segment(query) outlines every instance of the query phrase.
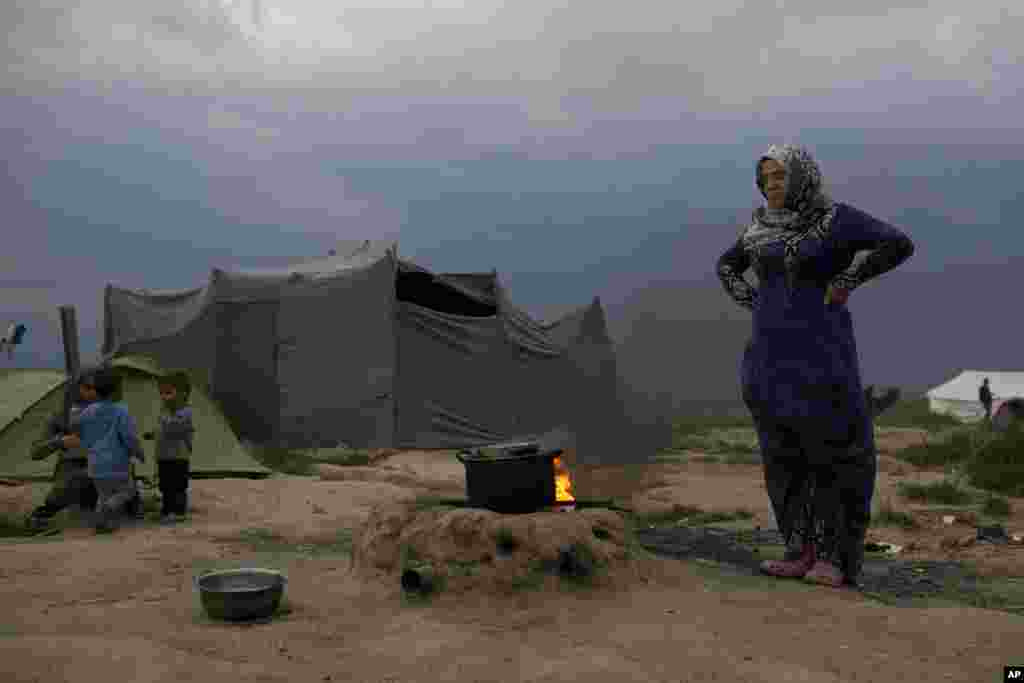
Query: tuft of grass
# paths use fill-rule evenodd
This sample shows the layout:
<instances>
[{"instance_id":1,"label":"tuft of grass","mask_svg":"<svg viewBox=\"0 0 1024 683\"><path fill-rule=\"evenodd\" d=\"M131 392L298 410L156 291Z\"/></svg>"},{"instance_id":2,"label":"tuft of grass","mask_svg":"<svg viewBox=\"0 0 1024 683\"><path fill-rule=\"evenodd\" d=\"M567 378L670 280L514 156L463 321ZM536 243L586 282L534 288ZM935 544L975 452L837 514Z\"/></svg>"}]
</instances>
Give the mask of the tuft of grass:
<instances>
[{"instance_id":1,"label":"tuft of grass","mask_svg":"<svg viewBox=\"0 0 1024 683\"><path fill-rule=\"evenodd\" d=\"M697 450L734 449L738 444L714 436L714 432L728 432L738 430L753 430L753 423L749 415L741 416L724 416L688 416L680 417L673 421L672 428L672 444L665 452L669 453L690 450Z\"/></svg>"},{"instance_id":2,"label":"tuft of grass","mask_svg":"<svg viewBox=\"0 0 1024 683\"><path fill-rule=\"evenodd\" d=\"M890 500L886 500L880 507L879 511L871 520L871 525L882 526L889 526L900 527L906 529L913 529L919 526L913 516L906 512L895 510Z\"/></svg>"},{"instance_id":3,"label":"tuft of grass","mask_svg":"<svg viewBox=\"0 0 1024 683\"><path fill-rule=\"evenodd\" d=\"M927 398L901 399L875 419L875 424L880 427L901 427L925 429L930 432L936 432L963 425L960 421L950 416L936 414L931 412Z\"/></svg>"},{"instance_id":4,"label":"tuft of grass","mask_svg":"<svg viewBox=\"0 0 1024 683\"><path fill-rule=\"evenodd\" d=\"M637 525L644 526L664 526L676 524L683 519L699 514L703 511L699 507L687 505L675 504L671 509L666 511L635 515L634 519Z\"/></svg>"},{"instance_id":5,"label":"tuft of grass","mask_svg":"<svg viewBox=\"0 0 1024 683\"><path fill-rule=\"evenodd\" d=\"M989 494L984 501L982 507L982 514L993 517L1008 517L1012 510L1009 501L1005 498Z\"/></svg>"},{"instance_id":6,"label":"tuft of grass","mask_svg":"<svg viewBox=\"0 0 1024 683\"><path fill-rule=\"evenodd\" d=\"M347 554L351 552L353 540L351 531L347 529L341 529L330 539L319 539L315 541L298 544L266 528L248 528L240 531L237 541L247 546L255 552L272 553L297 553L315 555Z\"/></svg>"},{"instance_id":7,"label":"tuft of grass","mask_svg":"<svg viewBox=\"0 0 1024 683\"><path fill-rule=\"evenodd\" d=\"M26 528L24 524L24 520L14 516L0 515L0 538L21 538L34 536L36 532L31 531Z\"/></svg>"},{"instance_id":8,"label":"tuft of grass","mask_svg":"<svg viewBox=\"0 0 1024 683\"><path fill-rule=\"evenodd\" d=\"M449 560L447 563L449 573L454 576L474 576L480 573L481 566L480 562L473 560L466 561L461 560Z\"/></svg>"},{"instance_id":9,"label":"tuft of grass","mask_svg":"<svg viewBox=\"0 0 1024 683\"><path fill-rule=\"evenodd\" d=\"M970 459L980 445L973 429L960 429L955 431L946 438L929 440L921 444L916 444L903 449L897 453L896 457L919 467L941 467L964 462Z\"/></svg>"},{"instance_id":10,"label":"tuft of grass","mask_svg":"<svg viewBox=\"0 0 1024 683\"><path fill-rule=\"evenodd\" d=\"M496 531L494 539L498 556L506 556L515 552L519 546L519 542L509 530L504 528L500 528Z\"/></svg>"},{"instance_id":11,"label":"tuft of grass","mask_svg":"<svg viewBox=\"0 0 1024 683\"><path fill-rule=\"evenodd\" d=\"M290 449L274 446L259 445L250 447L250 455L262 465L273 471L289 475L312 476L315 461L308 453L300 450Z\"/></svg>"},{"instance_id":12,"label":"tuft of grass","mask_svg":"<svg viewBox=\"0 0 1024 683\"><path fill-rule=\"evenodd\" d=\"M737 509L733 511L716 511L706 512L695 506L676 504L669 510L662 512L634 516L634 523L640 526L648 527L670 526L677 525L696 526L750 519L754 516L750 511L743 509Z\"/></svg>"},{"instance_id":13,"label":"tuft of grass","mask_svg":"<svg viewBox=\"0 0 1024 683\"><path fill-rule=\"evenodd\" d=\"M509 583L510 587L515 591L529 591L536 590L543 587L545 580L548 575L548 571L542 562L537 561L528 568L523 574L513 577Z\"/></svg>"},{"instance_id":14,"label":"tuft of grass","mask_svg":"<svg viewBox=\"0 0 1024 683\"><path fill-rule=\"evenodd\" d=\"M346 448L317 451L310 458L320 463L341 466L366 466L370 465L372 461L368 450L364 449Z\"/></svg>"},{"instance_id":15,"label":"tuft of grass","mask_svg":"<svg viewBox=\"0 0 1024 683\"><path fill-rule=\"evenodd\" d=\"M665 450L666 451L661 451L654 457L653 462L657 464L685 464L690 461L691 457L687 452L683 451Z\"/></svg>"},{"instance_id":16,"label":"tuft of grass","mask_svg":"<svg viewBox=\"0 0 1024 683\"><path fill-rule=\"evenodd\" d=\"M590 547L584 543L574 543L566 552L557 569L559 576L572 587L582 588L592 586L597 576L605 567Z\"/></svg>"},{"instance_id":17,"label":"tuft of grass","mask_svg":"<svg viewBox=\"0 0 1024 683\"><path fill-rule=\"evenodd\" d=\"M285 545L287 542L285 538L269 529L261 528L247 528L239 531L238 541L251 547L255 550L259 550L275 548Z\"/></svg>"},{"instance_id":18,"label":"tuft of grass","mask_svg":"<svg viewBox=\"0 0 1024 683\"><path fill-rule=\"evenodd\" d=\"M752 519L753 515L750 511L742 509L737 509L731 512L722 511L701 513L681 520L679 524L687 526L702 526L706 525Z\"/></svg>"},{"instance_id":19,"label":"tuft of grass","mask_svg":"<svg viewBox=\"0 0 1024 683\"><path fill-rule=\"evenodd\" d=\"M743 416L683 416L674 420L672 426L673 437L684 438L688 436L695 436L706 435L715 430L740 429L754 429L754 423L748 414Z\"/></svg>"},{"instance_id":20,"label":"tuft of grass","mask_svg":"<svg viewBox=\"0 0 1024 683\"><path fill-rule=\"evenodd\" d=\"M965 472L970 483L976 487L1015 497L1024 497L1024 432L1020 427L994 437L985 443L974 456L966 463Z\"/></svg>"},{"instance_id":21,"label":"tuft of grass","mask_svg":"<svg viewBox=\"0 0 1024 683\"><path fill-rule=\"evenodd\" d=\"M403 571L408 568L414 566L419 563L423 562L423 559L415 548L407 544L403 544L400 548L399 565Z\"/></svg>"},{"instance_id":22,"label":"tuft of grass","mask_svg":"<svg viewBox=\"0 0 1024 683\"><path fill-rule=\"evenodd\" d=\"M974 497L971 493L958 486L956 482L948 480L944 480L928 484L923 484L912 482L898 482L898 489L901 495L909 500L947 505L963 505L971 503Z\"/></svg>"}]
</instances>

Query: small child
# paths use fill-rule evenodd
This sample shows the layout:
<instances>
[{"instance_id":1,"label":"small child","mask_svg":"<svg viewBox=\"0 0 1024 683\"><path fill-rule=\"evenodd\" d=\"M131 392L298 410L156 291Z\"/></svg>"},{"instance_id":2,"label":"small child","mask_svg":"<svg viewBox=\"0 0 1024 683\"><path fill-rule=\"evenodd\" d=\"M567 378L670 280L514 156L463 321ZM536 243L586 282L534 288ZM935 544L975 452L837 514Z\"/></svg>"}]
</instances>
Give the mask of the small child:
<instances>
[{"instance_id":1,"label":"small child","mask_svg":"<svg viewBox=\"0 0 1024 683\"><path fill-rule=\"evenodd\" d=\"M177 371L166 374L158 384L163 410L158 431L144 434L146 440L156 439L156 453L158 473L158 482L162 498L161 522L165 524L184 521L186 517L190 471L190 458L195 430L192 420L192 411L188 404L191 388L190 380L185 372Z\"/></svg>"},{"instance_id":2,"label":"small child","mask_svg":"<svg viewBox=\"0 0 1024 683\"><path fill-rule=\"evenodd\" d=\"M58 443L66 433L62 413L58 412L51 417L45 427L42 440L37 443L33 459L42 459L60 450L53 474L54 484L43 505L34 509L26 523L33 530L44 530L54 515L65 508L77 503L83 508L93 510L97 502L97 493L93 482L88 473L88 451L82 447L66 449ZM78 383L78 395L70 410L70 433L78 433L81 413L89 403L85 395L93 396L94 392L86 388L80 379Z\"/></svg>"},{"instance_id":3,"label":"small child","mask_svg":"<svg viewBox=\"0 0 1024 683\"><path fill-rule=\"evenodd\" d=\"M81 412L79 420L80 434L65 435L62 442L67 449L81 445L88 450L88 473L96 488L98 496L96 533L108 533L116 529L119 515L136 496L137 490L130 473L130 463L132 456L144 463L145 456L137 436L134 422L124 405L111 401L118 388L118 377L111 368L102 368L82 380L82 396L91 403Z\"/></svg>"}]
</instances>

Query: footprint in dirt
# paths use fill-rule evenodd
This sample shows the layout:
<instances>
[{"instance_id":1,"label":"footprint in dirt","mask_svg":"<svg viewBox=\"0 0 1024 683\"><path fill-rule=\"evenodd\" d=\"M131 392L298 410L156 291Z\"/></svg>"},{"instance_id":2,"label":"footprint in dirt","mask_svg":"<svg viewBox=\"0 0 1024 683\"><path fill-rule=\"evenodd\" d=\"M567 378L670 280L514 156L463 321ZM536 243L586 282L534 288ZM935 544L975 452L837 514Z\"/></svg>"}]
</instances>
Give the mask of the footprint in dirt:
<instances>
[{"instance_id":1,"label":"footprint in dirt","mask_svg":"<svg viewBox=\"0 0 1024 683\"><path fill-rule=\"evenodd\" d=\"M762 557L754 550L759 546L784 546L783 538L777 530L752 530L742 531L712 527L670 527L637 530L637 538L641 545L655 554L680 559L703 559L734 566L757 574ZM932 597L953 592L963 595L978 592L978 578L960 563L948 561L899 561L892 559L866 558L858 591L883 597L893 604L909 604L912 599Z\"/></svg>"}]
</instances>

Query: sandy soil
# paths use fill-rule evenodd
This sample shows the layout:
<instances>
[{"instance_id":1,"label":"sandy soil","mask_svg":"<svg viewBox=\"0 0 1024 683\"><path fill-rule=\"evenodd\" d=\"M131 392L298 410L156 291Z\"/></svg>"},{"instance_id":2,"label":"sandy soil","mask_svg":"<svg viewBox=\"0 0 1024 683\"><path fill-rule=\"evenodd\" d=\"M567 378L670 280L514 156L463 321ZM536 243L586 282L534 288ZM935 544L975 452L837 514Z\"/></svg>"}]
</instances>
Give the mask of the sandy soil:
<instances>
[{"instance_id":1,"label":"sandy soil","mask_svg":"<svg viewBox=\"0 0 1024 683\"><path fill-rule=\"evenodd\" d=\"M738 577L695 563L649 558L640 561L639 580L628 586L591 592L539 590L503 597L469 593L443 594L425 606L403 601L397 583L359 578L346 556L257 551L233 541L248 528L275 531L298 544L321 541L357 527L376 504L408 499L426 491L462 495L462 467L449 453L399 453L368 468L354 468L343 481L281 476L263 481L225 480L193 482L194 517L183 527L127 526L111 537L95 537L88 528L72 528L51 539L3 543L0 567L0 680L7 681L407 681L816 681L996 681L1007 663L1021 662L1024 618L1000 612L952 607L917 609L886 607L853 594L762 577ZM641 510L686 503L712 510L751 509L765 527L772 524L758 466L691 464L576 471L577 496L614 497ZM191 580L206 567L247 565L279 567L288 573L287 612L270 623L238 627L214 623L203 616ZM915 533L923 556L973 558L994 570L1024 576L1024 551L1001 548L940 549L940 537L970 532L967 526L951 531L936 516L936 526ZM45 486L0 487L0 513L26 509L45 494ZM893 487L900 478L941 479L941 473L908 471L902 477L891 474L896 464L884 461L877 495L901 507ZM1017 499L1008 529L1024 529L1024 501ZM879 530L877 535L891 541L894 532Z\"/></svg>"}]
</instances>

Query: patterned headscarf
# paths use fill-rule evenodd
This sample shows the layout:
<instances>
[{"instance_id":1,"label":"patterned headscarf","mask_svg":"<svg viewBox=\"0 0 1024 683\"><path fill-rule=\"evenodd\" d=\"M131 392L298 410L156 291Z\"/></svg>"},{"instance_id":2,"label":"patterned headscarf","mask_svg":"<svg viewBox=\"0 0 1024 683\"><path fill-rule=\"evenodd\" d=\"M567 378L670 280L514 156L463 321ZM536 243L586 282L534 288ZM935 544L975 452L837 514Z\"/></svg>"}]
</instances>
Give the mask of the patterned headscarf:
<instances>
[{"instance_id":1,"label":"patterned headscarf","mask_svg":"<svg viewBox=\"0 0 1024 683\"><path fill-rule=\"evenodd\" d=\"M834 214L835 204L824 189L820 168L807 149L797 145L772 145L766 153L758 160L755 173L757 185L763 196L765 195L761 173L761 164L766 160L775 160L784 167L786 175L784 208L779 210L760 207L754 211L752 223L744 237L745 242L752 245L777 239L787 232L805 233L811 229L824 233Z\"/></svg>"}]
</instances>

